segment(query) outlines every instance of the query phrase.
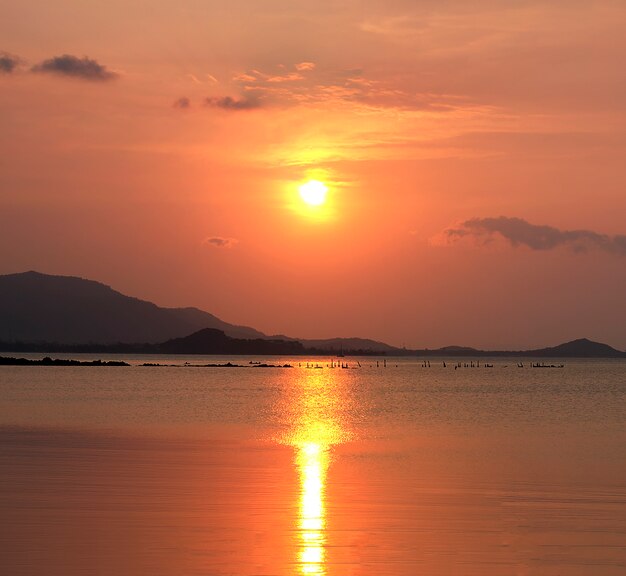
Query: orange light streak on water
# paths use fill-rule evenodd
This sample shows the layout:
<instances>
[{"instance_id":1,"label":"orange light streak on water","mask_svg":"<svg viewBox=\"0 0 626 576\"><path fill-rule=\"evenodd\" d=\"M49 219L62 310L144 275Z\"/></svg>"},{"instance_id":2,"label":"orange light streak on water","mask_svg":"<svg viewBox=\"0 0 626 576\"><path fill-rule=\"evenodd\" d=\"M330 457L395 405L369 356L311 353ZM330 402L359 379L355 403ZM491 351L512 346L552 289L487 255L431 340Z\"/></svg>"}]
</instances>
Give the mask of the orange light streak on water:
<instances>
[{"instance_id":1,"label":"orange light streak on water","mask_svg":"<svg viewBox=\"0 0 626 576\"><path fill-rule=\"evenodd\" d=\"M297 465L299 470L301 491L299 513L299 523L300 551L298 560L302 574L324 574L325 550L326 539L325 534L325 507L324 502L326 477L329 457L327 452L320 444L313 442L306 442L298 448L297 457Z\"/></svg>"},{"instance_id":2,"label":"orange light streak on water","mask_svg":"<svg viewBox=\"0 0 626 576\"><path fill-rule=\"evenodd\" d=\"M326 488L332 447L345 441L349 435L347 423L343 421L345 398L342 378L325 370L325 374L311 373L293 381L293 389L286 406L286 410L292 423L291 429L283 441L296 449L295 460L299 478L299 497L297 525L297 565L301 574L309 575L313 574L322 575L326 574L327 552Z\"/></svg>"}]
</instances>

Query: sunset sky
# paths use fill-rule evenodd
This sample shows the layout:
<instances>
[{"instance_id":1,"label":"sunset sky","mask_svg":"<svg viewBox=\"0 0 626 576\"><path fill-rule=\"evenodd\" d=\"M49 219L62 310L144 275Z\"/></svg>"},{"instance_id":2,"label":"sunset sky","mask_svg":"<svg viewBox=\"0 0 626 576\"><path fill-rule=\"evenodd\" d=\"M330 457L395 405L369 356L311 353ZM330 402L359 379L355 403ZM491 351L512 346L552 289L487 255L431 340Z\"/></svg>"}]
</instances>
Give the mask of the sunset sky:
<instances>
[{"instance_id":1,"label":"sunset sky","mask_svg":"<svg viewBox=\"0 0 626 576\"><path fill-rule=\"evenodd\" d=\"M0 274L31 270L90 278L163 306L197 306L229 322L249 325L268 333L312 338L362 336L412 348L459 344L498 349L540 347L586 336L626 350L626 2L479 0L298 1L118 0L96 1L0 0ZM313 178L327 186L326 202L317 207L303 203L297 188Z\"/></svg>"}]
</instances>

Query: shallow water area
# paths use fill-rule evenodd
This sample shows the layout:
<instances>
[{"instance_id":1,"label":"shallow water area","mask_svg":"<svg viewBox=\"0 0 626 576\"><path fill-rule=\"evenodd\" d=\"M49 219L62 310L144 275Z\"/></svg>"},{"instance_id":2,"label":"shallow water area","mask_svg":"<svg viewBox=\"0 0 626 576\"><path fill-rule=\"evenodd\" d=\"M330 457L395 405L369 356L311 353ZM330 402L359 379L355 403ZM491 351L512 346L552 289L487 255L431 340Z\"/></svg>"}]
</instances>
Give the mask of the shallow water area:
<instances>
[{"instance_id":1,"label":"shallow water area","mask_svg":"<svg viewBox=\"0 0 626 576\"><path fill-rule=\"evenodd\" d=\"M0 367L0 557L9 574L235 575L304 574L618 575L626 571L626 361L566 361L563 369L517 368L518 359L488 359L495 367L453 368L457 360L432 360L430 369L420 359L388 358L386 368L374 358L346 358L349 369L331 368L325 358L130 357L131 367ZM139 364L156 361L160 363L239 363L246 368L144 367ZM256 368L248 362L291 363L292 369ZM306 369L307 361L322 367Z\"/></svg>"}]
</instances>

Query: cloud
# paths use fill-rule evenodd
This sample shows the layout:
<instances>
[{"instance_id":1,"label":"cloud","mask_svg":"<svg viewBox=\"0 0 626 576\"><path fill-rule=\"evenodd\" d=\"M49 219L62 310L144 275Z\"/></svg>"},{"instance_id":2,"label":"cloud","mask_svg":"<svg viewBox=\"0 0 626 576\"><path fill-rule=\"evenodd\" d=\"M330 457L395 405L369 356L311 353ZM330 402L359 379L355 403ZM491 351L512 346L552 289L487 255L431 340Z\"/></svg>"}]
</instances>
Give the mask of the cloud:
<instances>
[{"instance_id":1,"label":"cloud","mask_svg":"<svg viewBox=\"0 0 626 576\"><path fill-rule=\"evenodd\" d=\"M95 60L86 57L80 58L67 54L45 60L31 68L33 72L42 73L47 73L93 81L107 81L116 78L117 74L108 70L105 66L100 64Z\"/></svg>"},{"instance_id":2,"label":"cloud","mask_svg":"<svg viewBox=\"0 0 626 576\"><path fill-rule=\"evenodd\" d=\"M234 98L230 96L223 97L210 97L205 99L205 105L211 107L234 111L250 110L252 109L259 108L261 105L260 101L256 98L251 96L239 99Z\"/></svg>"},{"instance_id":3,"label":"cloud","mask_svg":"<svg viewBox=\"0 0 626 576\"><path fill-rule=\"evenodd\" d=\"M8 53L0 52L0 74L9 74L15 71L20 62L19 58Z\"/></svg>"},{"instance_id":4,"label":"cloud","mask_svg":"<svg viewBox=\"0 0 626 576\"><path fill-rule=\"evenodd\" d=\"M550 250L562 247L578 252L584 252L588 250L595 249L608 253L626 256L626 235L611 236L588 230L560 230L552 226L532 224L520 218L502 216L494 218L473 218L454 226L448 228L435 238L431 239L431 243L448 245L464 238L480 241L484 244L496 236L503 238L514 247L525 246L533 250Z\"/></svg>"},{"instance_id":5,"label":"cloud","mask_svg":"<svg viewBox=\"0 0 626 576\"><path fill-rule=\"evenodd\" d=\"M238 242L238 240L234 238L222 237L209 237L204 240L204 244L215 247L220 248L225 248L229 249L234 247Z\"/></svg>"},{"instance_id":6,"label":"cloud","mask_svg":"<svg viewBox=\"0 0 626 576\"><path fill-rule=\"evenodd\" d=\"M197 84L211 83L212 84L218 84L219 82L215 76L207 73L202 78L190 73L191 74L187 74L187 77Z\"/></svg>"},{"instance_id":7,"label":"cloud","mask_svg":"<svg viewBox=\"0 0 626 576\"><path fill-rule=\"evenodd\" d=\"M235 74L231 79L238 86L241 93L248 94L252 92L264 95L264 103L270 100L273 106L321 105L325 107L350 103L356 107L364 108L369 112L376 109L381 111L392 109L409 112L426 111L437 113L446 113L465 112L474 114L483 113L485 109L457 94L418 91L411 89L404 89L389 82L366 77L363 70L359 68L336 69L318 68L315 63L304 61L289 68L282 65L269 70L250 69Z\"/></svg>"},{"instance_id":8,"label":"cloud","mask_svg":"<svg viewBox=\"0 0 626 576\"><path fill-rule=\"evenodd\" d=\"M174 102L173 106L174 108L183 109L187 109L191 107L191 102L189 98L185 97L181 97Z\"/></svg>"},{"instance_id":9,"label":"cloud","mask_svg":"<svg viewBox=\"0 0 626 576\"><path fill-rule=\"evenodd\" d=\"M293 72L280 75L267 76L264 80L268 83L275 83L273 84L279 83L296 82L304 80L304 76L298 73Z\"/></svg>"},{"instance_id":10,"label":"cloud","mask_svg":"<svg viewBox=\"0 0 626 576\"><path fill-rule=\"evenodd\" d=\"M251 70L237 74L233 77L233 81L238 82L244 85L251 84L263 79L268 76L256 70Z\"/></svg>"},{"instance_id":11,"label":"cloud","mask_svg":"<svg viewBox=\"0 0 626 576\"><path fill-rule=\"evenodd\" d=\"M302 62L294 66L294 70L290 71L283 65L278 66L280 73L270 72L264 72L259 70L253 69L233 75L233 81L242 84L243 86L290 83L299 82L305 80L305 76L300 72L309 72L315 70L315 64L311 62Z\"/></svg>"},{"instance_id":12,"label":"cloud","mask_svg":"<svg viewBox=\"0 0 626 576\"><path fill-rule=\"evenodd\" d=\"M300 72L309 71L313 70L317 66L312 62L308 62L304 61L306 62L302 62L295 65L296 70Z\"/></svg>"}]
</instances>

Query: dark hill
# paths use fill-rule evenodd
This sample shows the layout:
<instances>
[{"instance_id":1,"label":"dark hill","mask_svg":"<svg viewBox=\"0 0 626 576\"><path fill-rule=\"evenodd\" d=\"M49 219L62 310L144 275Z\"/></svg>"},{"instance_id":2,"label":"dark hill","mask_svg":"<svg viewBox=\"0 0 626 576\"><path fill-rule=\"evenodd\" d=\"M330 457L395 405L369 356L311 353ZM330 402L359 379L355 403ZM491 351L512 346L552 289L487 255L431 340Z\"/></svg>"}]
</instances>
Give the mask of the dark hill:
<instances>
[{"instance_id":1,"label":"dark hill","mask_svg":"<svg viewBox=\"0 0 626 576\"><path fill-rule=\"evenodd\" d=\"M402 350L384 343L369 339L359 338L354 337L352 338L310 339L299 339L307 349L322 350L338 353L342 352L352 352L356 351L365 352L372 352L390 354L397 354L402 352Z\"/></svg>"},{"instance_id":2,"label":"dark hill","mask_svg":"<svg viewBox=\"0 0 626 576\"><path fill-rule=\"evenodd\" d=\"M292 341L265 339L236 339L228 337L224 332L214 329L203 329L186 337L173 339L158 345L159 353L176 354L266 354L275 355L300 354L304 351L302 344L296 341Z\"/></svg>"},{"instance_id":3,"label":"dark hill","mask_svg":"<svg viewBox=\"0 0 626 576\"><path fill-rule=\"evenodd\" d=\"M4 341L76 343L154 343L189 334L203 328L213 328L221 330L233 338L265 338L264 334L248 327L231 325L208 313L195 308L162 308L150 302L126 296L101 283L76 277L46 275L34 272L0 276L0 340Z\"/></svg>"},{"instance_id":4,"label":"dark hill","mask_svg":"<svg viewBox=\"0 0 626 576\"><path fill-rule=\"evenodd\" d=\"M528 350L480 350L472 348L459 346L449 346L433 350L415 350L409 351L410 355L423 356L473 357L515 357L538 358L626 358L626 353L618 350L606 344L596 342L586 339L579 339L570 342L547 348Z\"/></svg>"},{"instance_id":5,"label":"dark hill","mask_svg":"<svg viewBox=\"0 0 626 576\"><path fill-rule=\"evenodd\" d=\"M597 358L626 357L626 353L619 351L606 344L596 342L583 338L564 343L553 347L530 351L529 355L545 357L576 357Z\"/></svg>"},{"instance_id":6,"label":"dark hill","mask_svg":"<svg viewBox=\"0 0 626 576\"><path fill-rule=\"evenodd\" d=\"M437 350L438 353L456 355L467 355L469 356L478 352L475 348L459 346L453 346L449 346L443 347Z\"/></svg>"}]
</instances>

